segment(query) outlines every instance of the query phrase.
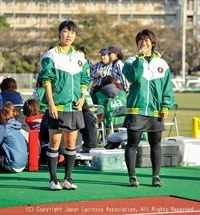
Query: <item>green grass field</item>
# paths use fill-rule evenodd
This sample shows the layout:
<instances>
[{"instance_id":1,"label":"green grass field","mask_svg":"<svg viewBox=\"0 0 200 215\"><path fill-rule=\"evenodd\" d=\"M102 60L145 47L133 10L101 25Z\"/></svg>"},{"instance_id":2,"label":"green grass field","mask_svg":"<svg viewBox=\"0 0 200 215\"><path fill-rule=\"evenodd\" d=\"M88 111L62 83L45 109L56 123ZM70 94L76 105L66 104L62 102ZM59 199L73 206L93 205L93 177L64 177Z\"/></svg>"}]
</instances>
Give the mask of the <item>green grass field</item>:
<instances>
[{"instance_id":1,"label":"green grass field","mask_svg":"<svg viewBox=\"0 0 200 215\"><path fill-rule=\"evenodd\" d=\"M177 114L177 119L179 131L179 135L182 136L191 136L192 126L192 121L193 117L197 117L200 118L200 93L175 93L175 101L178 105L179 106ZM167 137L168 135L169 130L170 126L166 126L167 131L163 132L163 138ZM176 136L175 127L173 127L170 136ZM172 115L170 113L169 119L167 120L171 120Z\"/></svg>"}]
</instances>

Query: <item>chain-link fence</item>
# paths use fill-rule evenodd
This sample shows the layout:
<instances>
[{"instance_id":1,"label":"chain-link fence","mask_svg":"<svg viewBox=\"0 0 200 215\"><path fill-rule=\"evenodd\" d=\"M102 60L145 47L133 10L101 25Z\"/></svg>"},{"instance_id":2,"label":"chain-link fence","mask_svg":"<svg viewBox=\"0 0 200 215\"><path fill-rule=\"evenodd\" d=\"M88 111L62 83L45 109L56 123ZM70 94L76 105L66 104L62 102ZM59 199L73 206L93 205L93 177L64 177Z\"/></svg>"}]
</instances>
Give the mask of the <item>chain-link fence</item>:
<instances>
[{"instance_id":1,"label":"chain-link fence","mask_svg":"<svg viewBox=\"0 0 200 215\"><path fill-rule=\"evenodd\" d=\"M15 73L0 73L0 84L4 78L7 77L11 77L15 79L17 83L18 89L23 89L23 90L27 89L31 89L35 88L36 81L37 75L38 74L28 73L19 74Z\"/></svg>"}]
</instances>

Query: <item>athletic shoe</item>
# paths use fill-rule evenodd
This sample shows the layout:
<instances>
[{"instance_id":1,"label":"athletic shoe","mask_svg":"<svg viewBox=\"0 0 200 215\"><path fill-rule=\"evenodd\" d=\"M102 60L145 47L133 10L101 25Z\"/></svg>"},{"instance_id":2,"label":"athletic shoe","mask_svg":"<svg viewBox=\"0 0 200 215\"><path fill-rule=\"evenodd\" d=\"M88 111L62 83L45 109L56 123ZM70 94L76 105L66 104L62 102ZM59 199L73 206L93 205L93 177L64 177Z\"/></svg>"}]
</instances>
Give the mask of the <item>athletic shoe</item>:
<instances>
[{"instance_id":1,"label":"athletic shoe","mask_svg":"<svg viewBox=\"0 0 200 215\"><path fill-rule=\"evenodd\" d=\"M153 186L162 187L164 185L160 180L159 176L153 176L152 180L152 184Z\"/></svg>"},{"instance_id":2,"label":"athletic shoe","mask_svg":"<svg viewBox=\"0 0 200 215\"><path fill-rule=\"evenodd\" d=\"M49 183L49 188L52 190L61 190L62 188L58 180L54 180Z\"/></svg>"},{"instance_id":3,"label":"athletic shoe","mask_svg":"<svg viewBox=\"0 0 200 215\"><path fill-rule=\"evenodd\" d=\"M134 176L135 177L131 177L130 176L129 181L130 186L137 187L139 186L139 182L138 182L136 177Z\"/></svg>"},{"instance_id":4,"label":"athletic shoe","mask_svg":"<svg viewBox=\"0 0 200 215\"><path fill-rule=\"evenodd\" d=\"M70 190L75 190L77 187L73 182L71 178L67 178L69 179L65 179L63 183L63 188Z\"/></svg>"}]
</instances>

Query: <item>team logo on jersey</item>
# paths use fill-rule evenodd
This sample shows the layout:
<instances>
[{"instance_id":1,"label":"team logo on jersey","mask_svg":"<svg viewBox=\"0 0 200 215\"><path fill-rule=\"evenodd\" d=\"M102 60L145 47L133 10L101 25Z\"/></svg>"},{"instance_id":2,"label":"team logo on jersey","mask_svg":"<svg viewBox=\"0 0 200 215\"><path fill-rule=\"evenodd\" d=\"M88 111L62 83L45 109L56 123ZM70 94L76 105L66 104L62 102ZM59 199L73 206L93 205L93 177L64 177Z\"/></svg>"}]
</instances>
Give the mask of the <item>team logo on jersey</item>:
<instances>
[{"instance_id":1,"label":"team logo on jersey","mask_svg":"<svg viewBox=\"0 0 200 215\"><path fill-rule=\"evenodd\" d=\"M164 70L162 69L164 68L158 67L157 71L161 74L162 74Z\"/></svg>"},{"instance_id":2,"label":"team logo on jersey","mask_svg":"<svg viewBox=\"0 0 200 215\"><path fill-rule=\"evenodd\" d=\"M83 64L82 61L79 60L78 63L78 64L80 68Z\"/></svg>"}]
</instances>

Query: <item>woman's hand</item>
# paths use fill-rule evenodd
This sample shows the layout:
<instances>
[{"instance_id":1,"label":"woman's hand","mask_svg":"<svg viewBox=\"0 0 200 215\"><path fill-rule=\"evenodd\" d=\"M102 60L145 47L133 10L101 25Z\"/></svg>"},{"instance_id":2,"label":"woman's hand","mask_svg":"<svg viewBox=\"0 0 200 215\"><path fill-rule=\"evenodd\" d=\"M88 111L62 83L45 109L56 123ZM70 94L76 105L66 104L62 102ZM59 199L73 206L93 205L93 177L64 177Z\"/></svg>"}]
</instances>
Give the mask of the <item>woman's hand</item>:
<instances>
[{"instance_id":1,"label":"woman's hand","mask_svg":"<svg viewBox=\"0 0 200 215\"><path fill-rule=\"evenodd\" d=\"M74 107L75 109L80 110L81 110L83 105L85 101L85 97L81 97L76 103Z\"/></svg>"},{"instance_id":2,"label":"woman's hand","mask_svg":"<svg viewBox=\"0 0 200 215\"><path fill-rule=\"evenodd\" d=\"M162 121L165 121L167 119L168 115L167 113L162 113L160 114Z\"/></svg>"},{"instance_id":3,"label":"woman's hand","mask_svg":"<svg viewBox=\"0 0 200 215\"><path fill-rule=\"evenodd\" d=\"M54 119L58 119L58 113L56 108L54 104L50 105L49 106L49 116Z\"/></svg>"}]
</instances>

